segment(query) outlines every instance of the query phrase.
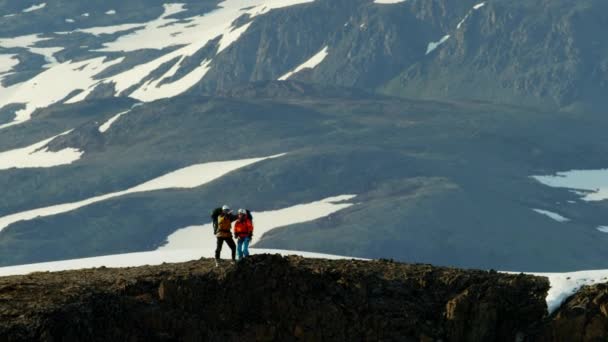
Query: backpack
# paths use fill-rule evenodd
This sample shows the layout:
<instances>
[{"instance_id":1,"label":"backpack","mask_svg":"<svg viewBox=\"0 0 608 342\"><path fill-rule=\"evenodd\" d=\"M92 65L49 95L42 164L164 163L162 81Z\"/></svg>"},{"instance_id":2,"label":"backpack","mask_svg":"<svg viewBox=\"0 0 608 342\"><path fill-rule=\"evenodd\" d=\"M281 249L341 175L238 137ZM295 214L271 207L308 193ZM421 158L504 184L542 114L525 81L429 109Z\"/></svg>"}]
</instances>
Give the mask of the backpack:
<instances>
[{"instance_id":1,"label":"backpack","mask_svg":"<svg viewBox=\"0 0 608 342\"><path fill-rule=\"evenodd\" d=\"M219 207L215 209L214 209L211 214L212 222L213 226L213 230L214 234L217 234L218 228L218 218L221 213L222 213L222 209L223 208Z\"/></svg>"},{"instance_id":2,"label":"backpack","mask_svg":"<svg viewBox=\"0 0 608 342\"><path fill-rule=\"evenodd\" d=\"M246 209L247 216L250 221L253 221L253 217L250 210L248 209Z\"/></svg>"}]
</instances>

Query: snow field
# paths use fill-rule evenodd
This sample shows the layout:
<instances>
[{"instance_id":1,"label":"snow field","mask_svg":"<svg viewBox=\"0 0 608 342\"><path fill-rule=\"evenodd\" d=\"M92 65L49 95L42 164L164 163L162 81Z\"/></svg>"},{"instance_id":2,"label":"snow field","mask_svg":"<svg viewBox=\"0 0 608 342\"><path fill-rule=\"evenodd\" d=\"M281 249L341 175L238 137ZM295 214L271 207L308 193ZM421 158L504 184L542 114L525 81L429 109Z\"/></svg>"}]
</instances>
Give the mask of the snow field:
<instances>
[{"instance_id":1,"label":"snow field","mask_svg":"<svg viewBox=\"0 0 608 342\"><path fill-rule=\"evenodd\" d=\"M12 71L13 67L19 64L19 62L16 58L15 59L16 55L8 54L0 54L0 74L6 73Z\"/></svg>"},{"instance_id":2,"label":"snow field","mask_svg":"<svg viewBox=\"0 0 608 342\"><path fill-rule=\"evenodd\" d=\"M46 3L39 3L41 4L32 5L32 6L27 8L21 11L24 13L26 13L36 11L42 9L46 7Z\"/></svg>"},{"instance_id":3,"label":"snow field","mask_svg":"<svg viewBox=\"0 0 608 342\"><path fill-rule=\"evenodd\" d=\"M0 170L4 170L14 168L43 168L69 164L80 159L84 152L73 148L67 148L57 152L48 151L48 144L56 138L70 133L71 130L55 136L26 147L3 152L0 152Z\"/></svg>"},{"instance_id":4,"label":"snow field","mask_svg":"<svg viewBox=\"0 0 608 342\"><path fill-rule=\"evenodd\" d=\"M83 90L65 103L74 103L82 101L100 84L114 84L116 96L127 95L142 101L152 101L181 94L192 87L203 78L212 66L212 59L203 60L200 65L181 78L170 83L162 83L178 72L184 59L193 55L213 39L221 37L217 53L221 53L241 37L249 28L255 17L275 9L312 2L315 0L227 0L218 4L218 8L208 13L191 17L184 20L171 19L172 15L185 11L185 4L165 4L163 14L158 18L145 23L124 24L113 26L88 28L77 31L98 35L133 30L131 33L121 35L113 41L107 43L98 52L128 52L143 49L163 49L174 46L182 47L153 60L107 78L99 80L94 77L111 66L122 62L123 58L108 60L102 56L83 61L58 63L53 56L62 47L35 47L37 42L49 39L34 35L11 38L0 38L0 47L25 47L34 53L42 54L49 64L45 66L49 68L28 81L5 88L0 85L0 108L8 104L17 103L25 104L26 108L17 112L14 121L0 125L1 129L28 121L35 110L49 106L61 100L74 91ZM177 60L170 70L159 78L147 81L129 94L123 92L136 85L162 65L173 60ZM251 21L239 27L233 27L232 23L243 15L248 15ZM105 13L111 15L116 13L113 9ZM66 80L58 83L57 79Z\"/></svg>"},{"instance_id":5,"label":"snow field","mask_svg":"<svg viewBox=\"0 0 608 342\"><path fill-rule=\"evenodd\" d=\"M447 41L450 37L450 35L444 35L439 41L435 42L430 42L427 47L426 54L427 55L434 51L436 49L441 45Z\"/></svg>"},{"instance_id":6,"label":"snow field","mask_svg":"<svg viewBox=\"0 0 608 342\"><path fill-rule=\"evenodd\" d=\"M407 0L374 0L374 3L379 4L394 4L404 2Z\"/></svg>"},{"instance_id":7,"label":"snow field","mask_svg":"<svg viewBox=\"0 0 608 342\"><path fill-rule=\"evenodd\" d=\"M273 229L299 223L311 221L324 217L336 212L347 208L353 205L352 203L342 203L355 197L355 195L342 195L344 196L333 197L310 203L298 205L278 210L262 212L253 212L254 234L255 241L261 239L265 233ZM202 248L211 252L210 257L215 249L215 240L212 233L213 232L212 223L200 225L183 228L176 231L167 238L168 243L157 250L174 250L196 248Z\"/></svg>"},{"instance_id":8,"label":"snow field","mask_svg":"<svg viewBox=\"0 0 608 342\"><path fill-rule=\"evenodd\" d=\"M567 218L562 216L561 215L550 211L539 209L534 209L532 210L542 215L548 216L550 218L558 222L567 222L571 220Z\"/></svg>"},{"instance_id":9,"label":"snow field","mask_svg":"<svg viewBox=\"0 0 608 342\"><path fill-rule=\"evenodd\" d=\"M55 205L47 207L34 209L5 216L0 218L0 231L12 224L19 221L30 220L40 217L50 216L68 212L99 202L133 193L177 188L178 189L194 188L203 185L237 169L265 160L283 156L283 154L274 156L219 162L212 162L194 165L171 172L126 190L121 191L98 196L75 202Z\"/></svg>"},{"instance_id":10,"label":"snow field","mask_svg":"<svg viewBox=\"0 0 608 342\"><path fill-rule=\"evenodd\" d=\"M199 248L197 249L189 249L177 250L140 252L78 259L13 266L0 268L0 276L19 275L23 275L35 272L52 272L101 267L134 267L148 265L159 265L165 263L177 263L200 259L201 257L210 258L209 252ZM353 259L348 257L324 254L297 251L250 248L250 254L262 254L267 253L271 254L292 255L297 255L309 258L338 259Z\"/></svg>"},{"instance_id":11,"label":"snow field","mask_svg":"<svg viewBox=\"0 0 608 342\"><path fill-rule=\"evenodd\" d=\"M37 109L47 107L61 100L75 90L80 89L86 89L96 82L93 77L100 72L113 65L120 63L124 58L107 61L105 57L98 57L92 59L79 62L72 62L70 61L58 64L42 72L30 80L6 88L0 87L0 108L11 103L24 103L26 107L16 112L16 116L13 121L0 126L1 129L25 122L31 119L31 114ZM57 82L58 79L65 80L61 82Z\"/></svg>"},{"instance_id":12,"label":"snow field","mask_svg":"<svg viewBox=\"0 0 608 342\"><path fill-rule=\"evenodd\" d=\"M318 65L327 57L328 53L328 46L325 46L323 49L313 56L308 60L291 71L288 72L279 78L280 81L286 80L290 78L294 74L302 70L307 69L313 69Z\"/></svg>"}]
</instances>

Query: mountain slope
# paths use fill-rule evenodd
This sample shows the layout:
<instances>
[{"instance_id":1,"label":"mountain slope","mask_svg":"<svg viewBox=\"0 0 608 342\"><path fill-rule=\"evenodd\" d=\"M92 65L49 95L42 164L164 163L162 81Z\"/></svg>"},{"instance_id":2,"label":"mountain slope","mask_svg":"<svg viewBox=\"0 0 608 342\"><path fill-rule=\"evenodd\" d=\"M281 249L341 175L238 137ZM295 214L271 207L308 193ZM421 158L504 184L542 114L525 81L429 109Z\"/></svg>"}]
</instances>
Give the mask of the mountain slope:
<instances>
[{"instance_id":1,"label":"mountain slope","mask_svg":"<svg viewBox=\"0 0 608 342\"><path fill-rule=\"evenodd\" d=\"M232 203L259 211L273 210L343 194L356 194L355 205L327 218L267 233L255 246L303 250L362 257L386 257L468 267L499 268L507 270L558 271L604 267L605 235L595 229L595 223L606 219L602 204L554 204L576 199L575 194L543 186L528 176L577 165L596 166L597 157L578 154L589 145L601 150L606 147L597 144L605 119L595 118L595 124L581 122L564 114L529 112L522 116L521 109L482 104L411 101L360 94L356 90L325 88L294 82L269 82L236 88L221 98L186 96L137 106L116 120L104 134L97 129L106 122L97 116L49 144L52 151L73 148L85 153L73 164L44 169L16 169L0 172L0 180L6 185L3 221L11 214L30 209L72 202L128 189L172 171L204 162L287 154L234 171L207 184L190 189L167 189L151 192L127 193L57 215L13 223L0 232L3 265L157 249L175 229L207 222L209 210L220 203ZM573 220L562 224L535 212L535 208L557 211ZM38 126L36 119L15 127L22 129ZM21 196L35 185L38 196ZM84 102L91 106L101 102ZM74 104L64 108L70 112Z\"/></svg>"},{"instance_id":2,"label":"mountain slope","mask_svg":"<svg viewBox=\"0 0 608 342\"><path fill-rule=\"evenodd\" d=\"M46 3L0 1L0 187L0 265L5 265L158 249L177 229L208 222L208 211L222 202L266 212L353 193L355 205L327 217L280 228L259 237L258 246L368 257L387 257L448 265L527 271L562 271L604 267L608 236L600 228L608 223L605 201L592 201L567 189L549 188L533 177L573 169L606 168L605 117L595 114L605 106L605 47L598 35L606 26L604 3L596 0L539 2L411 0L388 4L367 0L239 0L168 3L153 1L65 3L57 0ZM198 166L275 156L210 178ZM154 188L140 187L167 175L186 170L194 180L186 186L174 179Z\"/></svg>"}]
</instances>

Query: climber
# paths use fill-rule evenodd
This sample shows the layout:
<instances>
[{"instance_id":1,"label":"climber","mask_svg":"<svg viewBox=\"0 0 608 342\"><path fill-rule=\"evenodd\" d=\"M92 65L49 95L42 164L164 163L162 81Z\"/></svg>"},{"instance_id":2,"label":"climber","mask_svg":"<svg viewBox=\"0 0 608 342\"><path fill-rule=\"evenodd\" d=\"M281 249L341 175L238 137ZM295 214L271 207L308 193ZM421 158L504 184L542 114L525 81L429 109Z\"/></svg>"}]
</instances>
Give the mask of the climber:
<instances>
[{"instance_id":1,"label":"climber","mask_svg":"<svg viewBox=\"0 0 608 342\"><path fill-rule=\"evenodd\" d=\"M245 257L249 257L249 245L253 236L253 229L252 216L249 210L243 209L239 209L237 212L238 216L234 228L235 236L238 240L237 241L237 252L238 260L241 260Z\"/></svg>"},{"instance_id":2,"label":"climber","mask_svg":"<svg viewBox=\"0 0 608 342\"><path fill-rule=\"evenodd\" d=\"M224 205L221 212L217 218L217 231L216 229L217 247L215 253L216 265L219 261L222 248L224 241L230 247L232 260L234 262L235 260L236 246L231 233L232 222L238 218L233 214L228 205Z\"/></svg>"}]
</instances>

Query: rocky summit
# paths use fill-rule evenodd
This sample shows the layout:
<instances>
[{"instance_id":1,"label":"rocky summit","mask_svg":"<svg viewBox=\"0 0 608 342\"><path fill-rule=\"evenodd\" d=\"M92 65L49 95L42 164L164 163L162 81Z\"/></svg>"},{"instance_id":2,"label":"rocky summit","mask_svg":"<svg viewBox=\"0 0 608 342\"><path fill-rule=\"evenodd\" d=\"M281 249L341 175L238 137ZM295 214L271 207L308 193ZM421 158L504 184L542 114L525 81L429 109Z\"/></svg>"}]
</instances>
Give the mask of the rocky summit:
<instances>
[{"instance_id":1,"label":"rocky summit","mask_svg":"<svg viewBox=\"0 0 608 342\"><path fill-rule=\"evenodd\" d=\"M251 257L235 265L225 263L216 268L213 259L204 259L178 264L118 269L102 268L52 273L38 273L0 278L0 341L273 341L344 341L367 340L402 341L574 341L566 337L576 332L566 326L578 327L578 318L569 314L572 310L570 303L551 320L547 318L545 299L549 286L546 278L518 274L436 267L424 264L403 264L385 260L364 261L356 260L333 261L274 255L260 255Z\"/></svg>"}]
</instances>

